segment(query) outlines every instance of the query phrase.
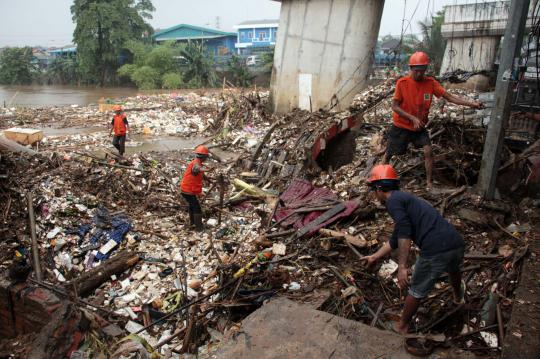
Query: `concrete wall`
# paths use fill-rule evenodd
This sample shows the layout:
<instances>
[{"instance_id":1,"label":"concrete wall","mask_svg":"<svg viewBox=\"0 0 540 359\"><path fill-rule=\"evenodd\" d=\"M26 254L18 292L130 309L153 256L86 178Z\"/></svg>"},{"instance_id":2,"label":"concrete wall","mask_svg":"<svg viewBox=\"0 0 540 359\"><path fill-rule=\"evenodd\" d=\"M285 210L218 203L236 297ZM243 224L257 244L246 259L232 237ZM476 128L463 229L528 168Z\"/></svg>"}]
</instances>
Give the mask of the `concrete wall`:
<instances>
[{"instance_id":1,"label":"concrete wall","mask_svg":"<svg viewBox=\"0 0 540 359\"><path fill-rule=\"evenodd\" d=\"M456 38L447 41L444 58L441 67L441 74L458 69L469 71L491 70L495 61L497 55L497 51L500 41L500 37L492 36L478 37Z\"/></svg>"},{"instance_id":2,"label":"concrete wall","mask_svg":"<svg viewBox=\"0 0 540 359\"><path fill-rule=\"evenodd\" d=\"M500 42L505 30L509 14L510 1L496 1L494 2L487 2L445 6L445 17L441 30L443 37L447 40L445 53L440 74L458 69L469 71L491 70L495 61ZM531 0L527 24L527 29L531 28L534 7L537 0Z\"/></svg>"},{"instance_id":3,"label":"concrete wall","mask_svg":"<svg viewBox=\"0 0 540 359\"><path fill-rule=\"evenodd\" d=\"M499 2L477 3L445 6L445 21L441 28L441 32L445 38L469 36L503 35L508 17L510 3L507 1L497 1Z\"/></svg>"},{"instance_id":4,"label":"concrete wall","mask_svg":"<svg viewBox=\"0 0 540 359\"><path fill-rule=\"evenodd\" d=\"M378 34L384 4L384 0L282 0L278 40L276 45L271 87L274 111L280 113L287 112L297 107L315 110L327 106L335 95L339 101L338 109L345 109L350 103L354 95L365 86Z\"/></svg>"}]
</instances>

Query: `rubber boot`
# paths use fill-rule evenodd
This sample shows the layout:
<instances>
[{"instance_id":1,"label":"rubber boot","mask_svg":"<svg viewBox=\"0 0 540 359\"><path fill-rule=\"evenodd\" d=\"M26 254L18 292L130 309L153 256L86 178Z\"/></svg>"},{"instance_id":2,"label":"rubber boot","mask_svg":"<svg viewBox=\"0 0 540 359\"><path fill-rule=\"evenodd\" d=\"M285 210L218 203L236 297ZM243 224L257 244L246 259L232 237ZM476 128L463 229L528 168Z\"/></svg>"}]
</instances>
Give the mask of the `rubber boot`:
<instances>
[{"instance_id":1,"label":"rubber boot","mask_svg":"<svg viewBox=\"0 0 540 359\"><path fill-rule=\"evenodd\" d=\"M194 215L192 211L190 209L189 214L189 228L192 228L194 225Z\"/></svg>"},{"instance_id":2,"label":"rubber boot","mask_svg":"<svg viewBox=\"0 0 540 359\"><path fill-rule=\"evenodd\" d=\"M203 213L195 213L193 214L195 229L198 233L199 232L203 231L202 214Z\"/></svg>"}]
</instances>

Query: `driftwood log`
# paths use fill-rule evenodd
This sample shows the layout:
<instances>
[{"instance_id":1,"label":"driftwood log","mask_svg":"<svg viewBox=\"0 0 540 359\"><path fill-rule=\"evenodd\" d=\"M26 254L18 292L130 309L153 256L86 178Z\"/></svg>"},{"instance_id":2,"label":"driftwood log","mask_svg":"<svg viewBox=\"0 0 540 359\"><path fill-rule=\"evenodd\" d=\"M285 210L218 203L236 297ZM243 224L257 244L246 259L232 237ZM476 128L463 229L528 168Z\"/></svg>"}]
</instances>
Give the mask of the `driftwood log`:
<instances>
[{"instance_id":1,"label":"driftwood log","mask_svg":"<svg viewBox=\"0 0 540 359\"><path fill-rule=\"evenodd\" d=\"M66 289L69 291L75 291L75 294L79 296L85 296L91 293L95 289L105 282L109 280L112 275L116 275L121 273L133 266L139 261L140 257L138 253L126 250L120 253L104 262L99 266L91 270L84 273L66 284Z\"/></svg>"}]
</instances>

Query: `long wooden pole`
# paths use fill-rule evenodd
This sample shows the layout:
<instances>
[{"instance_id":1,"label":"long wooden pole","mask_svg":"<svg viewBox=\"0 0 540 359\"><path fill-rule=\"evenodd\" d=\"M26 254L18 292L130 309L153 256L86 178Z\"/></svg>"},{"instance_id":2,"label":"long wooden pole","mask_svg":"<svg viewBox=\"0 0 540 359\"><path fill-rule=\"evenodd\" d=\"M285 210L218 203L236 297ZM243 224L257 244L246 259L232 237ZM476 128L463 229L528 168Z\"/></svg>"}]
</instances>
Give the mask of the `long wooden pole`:
<instances>
[{"instance_id":1,"label":"long wooden pole","mask_svg":"<svg viewBox=\"0 0 540 359\"><path fill-rule=\"evenodd\" d=\"M29 218L29 224L31 237L32 251L33 265L36 276L37 281L42 282L42 274L40 265L38 248L36 230L35 216L34 213L33 200L31 192L27 192L27 203Z\"/></svg>"}]
</instances>

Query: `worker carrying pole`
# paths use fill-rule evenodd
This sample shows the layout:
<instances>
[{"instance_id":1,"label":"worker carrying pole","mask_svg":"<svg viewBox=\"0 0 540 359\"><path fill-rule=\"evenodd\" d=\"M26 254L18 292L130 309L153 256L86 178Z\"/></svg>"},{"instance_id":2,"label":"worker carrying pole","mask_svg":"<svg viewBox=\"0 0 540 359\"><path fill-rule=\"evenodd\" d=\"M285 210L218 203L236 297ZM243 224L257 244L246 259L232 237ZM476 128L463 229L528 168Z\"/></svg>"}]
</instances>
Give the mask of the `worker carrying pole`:
<instances>
[{"instance_id":1,"label":"worker carrying pole","mask_svg":"<svg viewBox=\"0 0 540 359\"><path fill-rule=\"evenodd\" d=\"M398 249L398 285L400 289L405 289L409 286L408 269L407 263L412 241L420 250L420 255L416 262L400 321L394 324L393 330L401 334L407 334L411 320L419 307L421 300L427 296L440 276L445 272L449 274L449 278L453 291L455 304L463 304L465 299L465 284L461 278L460 266L463 260L465 244L461 236L452 225L448 222L427 202L408 193L400 191L399 180L394 168L390 165L376 165L372 170L368 183L375 199L384 204L395 224L391 239L387 242L375 253L362 259L370 266L393 251Z\"/></svg>"},{"instance_id":2,"label":"worker carrying pole","mask_svg":"<svg viewBox=\"0 0 540 359\"><path fill-rule=\"evenodd\" d=\"M198 197L202 194L203 180L205 178L203 164L209 156L209 151L207 147L200 145L195 150L196 158L189 163L184 174L180 185L181 193L184 198L188 203L188 211L190 223L190 227L194 226L196 231L202 231L203 229L202 219L203 215L200 203Z\"/></svg>"},{"instance_id":3,"label":"worker carrying pole","mask_svg":"<svg viewBox=\"0 0 540 359\"><path fill-rule=\"evenodd\" d=\"M480 102L458 97L447 92L433 77L425 76L426 71L430 62L427 54L423 52L415 52L409 59L410 75L401 78L397 81L392 103L393 117L393 124L388 134L388 143L384 163L389 163L393 155L400 155L406 152L408 144L412 143L417 148L422 147L424 151L427 186L428 190L432 188L433 181L432 177L433 165L433 158L431 142L428 131L426 129L430 107L434 96L444 98L450 102L474 108L482 108L484 104Z\"/></svg>"}]
</instances>

